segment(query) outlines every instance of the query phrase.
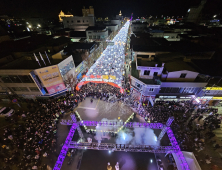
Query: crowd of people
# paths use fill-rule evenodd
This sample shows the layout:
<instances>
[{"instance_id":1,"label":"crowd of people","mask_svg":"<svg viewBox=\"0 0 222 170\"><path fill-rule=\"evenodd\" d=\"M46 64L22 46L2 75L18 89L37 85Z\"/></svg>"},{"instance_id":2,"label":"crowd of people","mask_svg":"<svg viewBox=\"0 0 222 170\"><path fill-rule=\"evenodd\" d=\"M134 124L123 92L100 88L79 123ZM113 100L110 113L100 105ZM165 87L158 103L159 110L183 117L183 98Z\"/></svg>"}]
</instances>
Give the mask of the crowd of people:
<instances>
[{"instance_id":1,"label":"crowd of people","mask_svg":"<svg viewBox=\"0 0 222 170\"><path fill-rule=\"evenodd\" d=\"M219 127L220 121L220 117L217 113L217 109L204 108L206 109L199 108L199 105L195 104L191 101L157 101L153 107L146 102L142 103L132 96L127 89L124 93L120 93L120 89L107 84L101 84L89 83L83 86L79 91L69 92L64 96L48 100L37 100L33 106L35 105L35 111L25 112L17 112L10 121L14 124L13 127L8 126L4 131L3 137L0 140L1 147L0 158L4 165L0 168L9 170L15 167L20 170L39 169L46 169L47 164L45 164L44 157L49 160L51 155L56 155L58 147L57 140L57 123L64 113L77 107L79 102L82 102L86 97L99 98L108 101L111 96L115 96L115 100L111 101L112 102L120 101L128 105L137 109L137 113L147 121L152 123L155 122L166 123L169 117L173 116L174 120L171 126L172 129L182 150L191 151L200 151L204 149L206 138L211 139L215 136L213 130ZM203 113L207 112L211 114L205 118L202 126L200 122L203 117ZM217 143L215 143L215 149L221 146ZM22 123L18 123L18 116L22 121ZM210 158L206 156L209 163L210 162Z\"/></svg>"},{"instance_id":2,"label":"crowd of people","mask_svg":"<svg viewBox=\"0 0 222 170\"><path fill-rule=\"evenodd\" d=\"M215 149L217 149L221 147L220 141L214 140L215 135L213 132L216 128L220 128L221 120L221 116L217 113L218 109L208 107L197 104L193 104L193 101L189 100L190 101L156 101L154 107L149 106L144 103L139 108L139 102L137 105L137 110L141 117L142 117L149 122L153 123L158 122L162 123L166 123L169 117L173 116L174 120L171 126L172 129L179 145L182 150L187 151L193 152L195 151L199 152L205 149L205 144L206 140L210 140L213 144ZM209 155L206 155L205 162L209 164L210 162L211 164ZM203 114L209 115L204 117L203 118Z\"/></svg>"},{"instance_id":3,"label":"crowd of people","mask_svg":"<svg viewBox=\"0 0 222 170\"><path fill-rule=\"evenodd\" d=\"M63 96L53 99L45 100L47 99L37 100L31 104L29 100L28 110L35 106L35 111L18 111L11 117L5 119L10 122L8 124L13 124L13 128L9 126L4 129L3 135L0 139L1 148L0 153L0 162L4 163L0 168L4 170L13 170L16 168L20 170L27 170L36 169L47 170L47 163L51 158L52 154L58 156L56 150L60 147L57 143L57 124L59 120L63 115L67 111L72 110L77 107L79 102L82 102L86 97L90 96L93 98L104 98L104 100L108 100L109 96L116 95L117 98L121 98L121 94L118 89L110 85L104 85L91 83L90 85L84 85L80 91L70 92Z\"/></svg>"},{"instance_id":4,"label":"crowd of people","mask_svg":"<svg viewBox=\"0 0 222 170\"><path fill-rule=\"evenodd\" d=\"M17 111L13 117L9 120L13 127L7 126L9 127L4 128L4 133L2 138L0 139L1 147L0 155L2 164L0 168L7 170L12 170L16 169L23 170L36 169L47 170L47 160L46 158L44 162L44 157L51 159L51 155L56 154L57 144L57 124L59 120L63 115L64 111L68 108L64 101L67 100L67 97L62 97L58 99L44 100L39 100L31 107L35 107L35 111L31 112L23 111L21 112Z\"/></svg>"}]
</instances>

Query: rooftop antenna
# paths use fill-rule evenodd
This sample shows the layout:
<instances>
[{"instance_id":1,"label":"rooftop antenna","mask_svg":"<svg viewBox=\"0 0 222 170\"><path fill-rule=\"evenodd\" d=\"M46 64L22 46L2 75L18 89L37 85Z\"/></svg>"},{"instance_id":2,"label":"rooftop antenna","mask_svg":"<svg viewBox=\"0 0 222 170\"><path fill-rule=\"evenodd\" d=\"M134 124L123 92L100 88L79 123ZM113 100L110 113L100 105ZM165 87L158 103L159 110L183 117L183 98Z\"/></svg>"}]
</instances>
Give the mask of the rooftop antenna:
<instances>
[{"instance_id":1,"label":"rooftop antenna","mask_svg":"<svg viewBox=\"0 0 222 170\"><path fill-rule=\"evenodd\" d=\"M39 52L41 60L44 62L44 63L46 67L46 64L40 52Z\"/></svg>"},{"instance_id":2,"label":"rooftop antenna","mask_svg":"<svg viewBox=\"0 0 222 170\"><path fill-rule=\"evenodd\" d=\"M34 54L35 58L41 68L41 65L38 59L35 54L34 52Z\"/></svg>"},{"instance_id":3,"label":"rooftop antenna","mask_svg":"<svg viewBox=\"0 0 222 170\"><path fill-rule=\"evenodd\" d=\"M45 50L45 53L50 64L51 66L51 63Z\"/></svg>"}]
</instances>

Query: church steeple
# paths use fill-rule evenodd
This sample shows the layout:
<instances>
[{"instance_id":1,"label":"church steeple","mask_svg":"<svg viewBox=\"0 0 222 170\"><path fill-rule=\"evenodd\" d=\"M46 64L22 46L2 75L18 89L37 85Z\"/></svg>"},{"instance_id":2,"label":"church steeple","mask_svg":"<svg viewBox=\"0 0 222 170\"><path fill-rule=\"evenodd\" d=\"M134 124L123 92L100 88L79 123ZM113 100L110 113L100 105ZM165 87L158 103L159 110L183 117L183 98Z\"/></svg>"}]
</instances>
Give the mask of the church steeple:
<instances>
[{"instance_id":1,"label":"church steeple","mask_svg":"<svg viewBox=\"0 0 222 170\"><path fill-rule=\"evenodd\" d=\"M120 11L119 15L121 16L122 15L121 10Z\"/></svg>"}]
</instances>

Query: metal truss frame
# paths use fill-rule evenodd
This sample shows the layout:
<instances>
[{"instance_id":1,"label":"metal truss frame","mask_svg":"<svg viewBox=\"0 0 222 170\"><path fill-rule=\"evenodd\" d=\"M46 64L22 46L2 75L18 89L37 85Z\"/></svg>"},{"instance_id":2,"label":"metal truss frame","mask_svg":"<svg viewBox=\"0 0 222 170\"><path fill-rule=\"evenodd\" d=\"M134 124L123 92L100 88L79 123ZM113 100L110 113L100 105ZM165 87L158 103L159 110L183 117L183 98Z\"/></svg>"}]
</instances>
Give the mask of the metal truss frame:
<instances>
[{"instance_id":1,"label":"metal truss frame","mask_svg":"<svg viewBox=\"0 0 222 170\"><path fill-rule=\"evenodd\" d=\"M142 127L154 129L162 129L164 127L162 123L148 123L132 122L124 122L118 121L120 122L116 121L95 121L83 120L79 122L78 121L78 125L81 126L104 126L108 127L119 126L123 126L129 128ZM73 123L77 123L71 120L65 120L63 119L60 123L63 125L73 125Z\"/></svg>"},{"instance_id":2,"label":"metal truss frame","mask_svg":"<svg viewBox=\"0 0 222 170\"><path fill-rule=\"evenodd\" d=\"M182 152L181 151L176 139L171 128L169 127L175 118L171 117L170 117L165 126L161 123L148 123L130 122L126 123L122 122L109 121L103 122L94 121L82 120L81 122L77 122L74 113L70 116L72 117L72 121L68 120L69 121L63 120L62 120L61 124L68 125L72 125L72 126L64 144L61 151L53 170L60 170L68 150L68 148L86 149L101 150L117 151L134 152L141 152L162 153L175 153L180 163L182 170L190 170L189 165L188 165ZM73 137L75 130L81 126L98 126L96 125L103 126L124 126L129 128L136 127L142 127L154 129L162 129L160 136L157 138L159 139L163 137L166 132L168 136L172 146L166 146L144 145L132 145L120 144L98 143L89 143L87 142L79 143L72 141L71 141Z\"/></svg>"},{"instance_id":3,"label":"metal truss frame","mask_svg":"<svg viewBox=\"0 0 222 170\"><path fill-rule=\"evenodd\" d=\"M120 144L102 143L98 143L94 142L92 143L84 142L78 143L74 141L71 141L68 146L70 147L68 148L84 149L101 150L117 151L134 152L143 152L160 153L165 153L170 151L171 152L178 152L178 148L176 147L170 146L166 146L148 145L136 145Z\"/></svg>"}]
</instances>

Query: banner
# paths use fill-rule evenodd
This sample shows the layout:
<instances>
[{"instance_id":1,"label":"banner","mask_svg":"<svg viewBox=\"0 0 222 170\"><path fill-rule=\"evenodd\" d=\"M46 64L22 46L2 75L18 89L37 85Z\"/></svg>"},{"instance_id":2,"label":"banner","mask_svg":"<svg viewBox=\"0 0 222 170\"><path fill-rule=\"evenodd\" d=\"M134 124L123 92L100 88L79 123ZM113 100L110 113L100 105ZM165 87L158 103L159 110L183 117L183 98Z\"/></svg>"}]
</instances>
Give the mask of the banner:
<instances>
[{"instance_id":1,"label":"banner","mask_svg":"<svg viewBox=\"0 0 222 170\"><path fill-rule=\"evenodd\" d=\"M30 75L34 81L38 88L42 94L43 95L47 94L46 93L44 89L41 84L41 81L40 83L36 76L33 70L32 72L31 70Z\"/></svg>"},{"instance_id":2,"label":"banner","mask_svg":"<svg viewBox=\"0 0 222 170\"><path fill-rule=\"evenodd\" d=\"M153 99L152 99L150 95L149 100L152 106L154 105Z\"/></svg>"},{"instance_id":3,"label":"banner","mask_svg":"<svg viewBox=\"0 0 222 170\"><path fill-rule=\"evenodd\" d=\"M36 69L35 71L39 77L44 87L47 89L48 93L48 94L52 94L65 89L67 88L65 86L63 80L60 74L59 69L57 65L55 65L53 66L45 67L40 69Z\"/></svg>"}]
</instances>

